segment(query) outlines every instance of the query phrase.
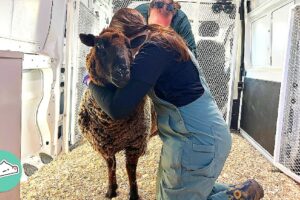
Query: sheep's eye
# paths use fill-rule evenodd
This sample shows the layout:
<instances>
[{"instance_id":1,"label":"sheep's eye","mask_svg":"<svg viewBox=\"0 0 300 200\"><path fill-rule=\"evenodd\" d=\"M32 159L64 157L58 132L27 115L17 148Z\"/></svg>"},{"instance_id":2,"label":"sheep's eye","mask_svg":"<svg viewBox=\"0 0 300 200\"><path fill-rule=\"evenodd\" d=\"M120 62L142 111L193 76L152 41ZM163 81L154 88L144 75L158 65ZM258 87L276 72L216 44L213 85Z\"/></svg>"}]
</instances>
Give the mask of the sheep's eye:
<instances>
[{"instance_id":1,"label":"sheep's eye","mask_svg":"<svg viewBox=\"0 0 300 200\"><path fill-rule=\"evenodd\" d=\"M99 50L104 49L104 46L101 44L96 44L96 49Z\"/></svg>"},{"instance_id":2,"label":"sheep's eye","mask_svg":"<svg viewBox=\"0 0 300 200\"><path fill-rule=\"evenodd\" d=\"M105 50L103 45L96 45L96 49L97 53L101 56L106 56L107 54Z\"/></svg>"}]
</instances>

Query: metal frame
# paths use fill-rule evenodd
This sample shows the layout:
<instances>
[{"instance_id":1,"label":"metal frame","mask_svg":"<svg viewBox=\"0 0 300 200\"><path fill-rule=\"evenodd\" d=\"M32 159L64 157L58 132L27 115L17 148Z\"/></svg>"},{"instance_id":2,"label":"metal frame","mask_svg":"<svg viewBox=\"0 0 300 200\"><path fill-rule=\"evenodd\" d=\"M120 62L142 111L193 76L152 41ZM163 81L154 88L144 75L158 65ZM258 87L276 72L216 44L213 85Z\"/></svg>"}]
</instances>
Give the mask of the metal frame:
<instances>
[{"instance_id":1,"label":"metal frame","mask_svg":"<svg viewBox=\"0 0 300 200\"><path fill-rule=\"evenodd\" d=\"M295 9L300 9L300 5L296 5L292 8L289 19L289 38L288 45L285 57L285 62L283 76L283 80L281 85L279 105L278 112L277 128L276 133L275 147L274 154L274 164L285 173L300 183L300 176L296 174L286 167L280 163L280 149L282 134L284 115L284 110L285 110L287 91L286 93L287 85L288 74L289 68L290 54L289 50L291 49L291 41L293 30L293 22Z\"/></svg>"},{"instance_id":2,"label":"metal frame","mask_svg":"<svg viewBox=\"0 0 300 200\"><path fill-rule=\"evenodd\" d=\"M274 157L268 152L257 142L248 134L242 129L239 129L243 137L248 141L268 160L275 166L279 169L298 182L300 182L300 176L297 175L289 169L281 164L279 162L280 145L281 137L282 122L284 109L283 110L286 92L285 90L286 84L286 79L287 73L289 52L286 53L285 64L282 68L283 70L283 74L279 68L273 67L264 68L256 69L251 67L251 62L248 56L252 53L248 51L245 55L246 65L251 70L248 70L247 77L255 78L277 82L282 82L281 87L280 100L280 104L278 110L279 115L278 115L276 131ZM289 3L293 2L295 3L300 1L296 0L297 1L287 0L283 1L279 0L274 0L270 6L270 1L266 2L262 4L252 12L248 14L247 30L251 30L251 22L255 21L264 15L269 9L274 10L279 8ZM246 49L251 49L251 45L249 43L251 40L250 31L246 34ZM272 77L269 79L265 77L261 73L268 73L268 76L270 76L270 71ZM290 39L288 45L288 50L290 47ZM291 31L290 29L289 40L291 36ZM289 23L291 27L291 20ZM296 6L294 6L293 11Z\"/></svg>"}]
</instances>

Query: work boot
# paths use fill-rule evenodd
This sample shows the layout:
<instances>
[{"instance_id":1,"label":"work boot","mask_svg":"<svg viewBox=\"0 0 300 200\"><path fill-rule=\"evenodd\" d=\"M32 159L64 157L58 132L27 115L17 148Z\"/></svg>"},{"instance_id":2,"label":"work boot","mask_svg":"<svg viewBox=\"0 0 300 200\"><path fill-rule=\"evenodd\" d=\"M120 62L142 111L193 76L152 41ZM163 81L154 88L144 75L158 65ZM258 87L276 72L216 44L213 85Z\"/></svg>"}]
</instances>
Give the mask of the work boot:
<instances>
[{"instance_id":1,"label":"work boot","mask_svg":"<svg viewBox=\"0 0 300 200\"><path fill-rule=\"evenodd\" d=\"M264 197L264 192L262 186L256 181L252 179L251 179L241 184L236 185L230 188L228 192L226 194L228 195L228 199L231 200L259 200Z\"/></svg>"}]
</instances>

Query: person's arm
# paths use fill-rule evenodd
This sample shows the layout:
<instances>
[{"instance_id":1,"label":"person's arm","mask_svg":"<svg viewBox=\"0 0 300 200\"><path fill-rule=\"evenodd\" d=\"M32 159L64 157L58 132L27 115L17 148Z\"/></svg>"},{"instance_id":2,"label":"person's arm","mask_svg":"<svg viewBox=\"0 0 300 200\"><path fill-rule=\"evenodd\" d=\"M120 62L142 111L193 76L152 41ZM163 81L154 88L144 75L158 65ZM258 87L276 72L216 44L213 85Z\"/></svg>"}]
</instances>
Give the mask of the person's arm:
<instances>
[{"instance_id":1,"label":"person's arm","mask_svg":"<svg viewBox=\"0 0 300 200\"><path fill-rule=\"evenodd\" d=\"M124 118L130 115L139 103L148 92L152 86L149 84L141 81L135 80L131 80L125 88L121 89L116 89L104 87L97 86L92 83L89 84L89 88L92 92L93 96L98 104L104 112L110 116L111 118L116 120Z\"/></svg>"},{"instance_id":2,"label":"person's arm","mask_svg":"<svg viewBox=\"0 0 300 200\"><path fill-rule=\"evenodd\" d=\"M178 11L174 17L172 24L172 26L177 33L185 40L188 47L194 54L197 57L196 45L190 22L189 22L188 18L184 12L180 10L178 10Z\"/></svg>"},{"instance_id":3,"label":"person's arm","mask_svg":"<svg viewBox=\"0 0 300 200\"><path fill-rule=\"evenodd\" d=\"M91 91L93 96L98 104L104 111L107 114L113 119L121 119L126 117L130 115L148 92L155 84L160 75L162 74L165 68L168 64L171 55L161 48L155 45L151 44L147 44L141 50L136 57L132 65L131 78L128 84L123 88L110 88L97 86L91 83L89 84L89 88Z\"/></svg>"},{"instance_id":4,"label":"person's arm","mask_svg":"<svg viewBox=\"0 0 300 200\"><path fill-rule=\"evenodd\" d=\"M179 24L179 32L178 32L185 40L189 48L194 54L196 56L197 56L196 51L196 45L195 41L194 36L191 29L191 25L187 17L185 15L185 17L182 22L182 23Z\"/></svg>"}]
</instances>

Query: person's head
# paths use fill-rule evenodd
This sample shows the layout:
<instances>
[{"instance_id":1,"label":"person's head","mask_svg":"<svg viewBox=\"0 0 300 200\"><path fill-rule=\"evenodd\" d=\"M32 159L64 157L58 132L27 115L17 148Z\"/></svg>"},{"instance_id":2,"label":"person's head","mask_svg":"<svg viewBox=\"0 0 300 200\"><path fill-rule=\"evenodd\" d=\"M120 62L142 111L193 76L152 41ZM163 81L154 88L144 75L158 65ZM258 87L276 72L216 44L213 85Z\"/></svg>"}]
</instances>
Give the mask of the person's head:
<instances>
[{"instance_id":1,"label":"person's head","mask_svg":"<svg viewBox=\"0 0 300 200\"><path fill-rule=\"evenodd\" d=\"M122 8L117 11L113 16L110 24L109 27L117 29L121 31L127 37L131 40L133 44L137 48L132 48L132 52L134 56L139 49L139 46L143 44L146 40L148 36L148 32L146 22L143 16L137 11L133 9L126 8Z\"/></svg>"},{"instance_id":2,"label":"person's head","mask_svg":"<svg viewBox=\"0 0 300 200\"><path fill-rule=\"evenodd\" d=\"M144 18L137 10L128 8L123 8L118 10L113 17L111 22L110 27L116 28L123 32L125 36L127 36L130 40L138 36L139 40L138 40L134 40L140 44L143 44L139 41L145 39L150 40L157 43L162 46L168 49L173 50L173 49L178 52L178 60L189 60L188 48L185 43L183 39L172 29L168 27L164 27L156 24L146 25ZM146 35L143 39L142 35Z\"/></svg>"},{"instance_id":3,"label":"person's head","mask_svg":"<svg viewBox=\"0 0 300 200\"><path fill-rule=\"evenodd\" d=\"M148 25L149 24L157 24L165 27L170 26L174 15L175 15L177 9L179 4L175 4L173 0L152 0L150 4L149 11Z\"/></svg>"},{"instance_id":4,"label":"person's head","mask_svg":"<svg viewBox=\"0 0 300 200\"><path fill-rule=\"evenodd\" d=\"M130 38L137 35L137 34L141 33L146 30L146 24L147 24L143 16L137 11L133 9L126 8L122 8L117 11L113 16L111 20L110 27L118 29L122 32L129 38Z\"/></svg>"}]
</instances>

